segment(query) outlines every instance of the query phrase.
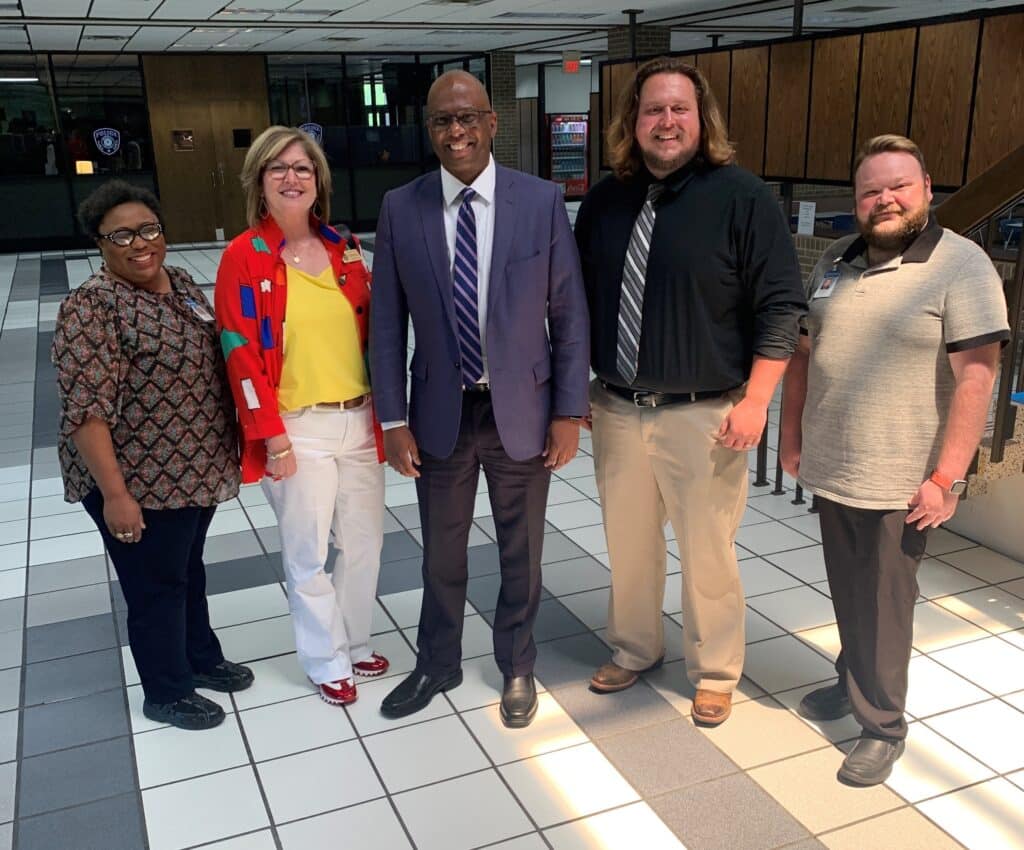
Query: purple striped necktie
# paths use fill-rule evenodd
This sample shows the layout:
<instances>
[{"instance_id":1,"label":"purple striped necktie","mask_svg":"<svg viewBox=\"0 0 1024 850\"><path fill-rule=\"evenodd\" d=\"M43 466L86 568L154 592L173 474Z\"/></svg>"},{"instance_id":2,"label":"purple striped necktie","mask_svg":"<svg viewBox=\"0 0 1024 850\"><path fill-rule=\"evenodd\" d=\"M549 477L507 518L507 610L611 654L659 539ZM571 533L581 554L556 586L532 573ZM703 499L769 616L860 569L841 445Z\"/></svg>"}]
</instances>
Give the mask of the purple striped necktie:
<instances>
[{"instance_id":1,"label":"purple striped necktie","mask_svg":"<svg viewBox=\"0 0 1024 850\"><path fill-rule=\"evenodd\" d=\"M467 385L479 382L483 374L483 356L480 336L478 306L478 259L475 218L471 202L476 193L473 189L467 187L459 194L462 199L457 218L453 272L453 292L464 381Z\"/></svg>"}]
</instances>

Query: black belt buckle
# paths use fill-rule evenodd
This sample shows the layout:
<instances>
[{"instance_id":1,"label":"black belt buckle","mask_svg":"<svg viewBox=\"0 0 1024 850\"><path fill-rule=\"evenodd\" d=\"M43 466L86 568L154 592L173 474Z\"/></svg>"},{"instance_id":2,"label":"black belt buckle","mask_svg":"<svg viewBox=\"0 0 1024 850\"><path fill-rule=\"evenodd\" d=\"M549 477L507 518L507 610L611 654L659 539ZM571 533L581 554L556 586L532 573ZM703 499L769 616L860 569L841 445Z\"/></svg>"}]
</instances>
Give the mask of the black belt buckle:
<instances>
[{"instance_id":1,"label":"black belt buckle","mask_svg":"<svg viewBox=\"0 0 1024 850\"><path fill-rule=\"evenodd\" d=\"M477 393L486 393L490 391L489 383L485 382L479 382L472 384L464 384L463 387L464 392Z\"/></svg>"}]
</instances>

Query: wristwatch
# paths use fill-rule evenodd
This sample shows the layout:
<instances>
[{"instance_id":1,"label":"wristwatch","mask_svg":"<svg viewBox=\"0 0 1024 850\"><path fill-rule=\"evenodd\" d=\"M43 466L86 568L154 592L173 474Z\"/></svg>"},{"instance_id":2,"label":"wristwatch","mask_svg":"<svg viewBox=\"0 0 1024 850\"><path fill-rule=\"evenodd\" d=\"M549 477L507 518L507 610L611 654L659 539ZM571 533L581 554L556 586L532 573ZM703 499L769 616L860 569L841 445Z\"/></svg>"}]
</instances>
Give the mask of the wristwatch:
<instances>
[{"instance_id":1,"label":"wristwatch","mask_svg":"<svg viewBox=\"0 0 1024 850\"><path fill-rule=\"evenodd\" d=\"M953 495L959 496L965 493L969 483L964 479L953 479L944 475L935 469L930 475L929 480L944 490Z\"/></svg>"}]
</instances>

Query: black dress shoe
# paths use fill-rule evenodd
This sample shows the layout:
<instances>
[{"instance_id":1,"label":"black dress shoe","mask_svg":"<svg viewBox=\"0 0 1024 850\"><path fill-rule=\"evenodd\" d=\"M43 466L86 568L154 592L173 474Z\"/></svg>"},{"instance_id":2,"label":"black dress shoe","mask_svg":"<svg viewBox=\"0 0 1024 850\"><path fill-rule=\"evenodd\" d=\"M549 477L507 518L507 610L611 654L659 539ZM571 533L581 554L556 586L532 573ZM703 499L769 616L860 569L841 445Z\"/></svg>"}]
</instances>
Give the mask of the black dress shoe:
<instances>
[{"instance_id":1,"label":"black dress shoe","mask_svg":"<svg viewBox=\"0 0 1024 850\"><path fill-rule=\"evenodd\" d=\"M221 692L234 692L244 690L251 686L254 680L254 675L251 669L243 665L224 660L209 672L193 674L193 685L198 688L204 688Z\"/></svg>"},{"instance_id":2,"label":"black dress shoe","mask_svg":"<svg viewBox=\"0 0 1024 850\"><path fill-rule=\"evenodd\" d=\"M536 714L538 703L534 678L532 673L517 677L505 676L500 707L500 714L503 724L510 728L520 728L528 726Z\"/></svg>"},{"instance_id":3,"label":"black dress shoe","mask_svg":"<svg viewBox=\"0 0 1024 850\"><path fill-rule=\"evenodd\" d=\"M847 783L859 786L872 786L884 782L890 775L894 764L905 750L905 740L883 739L862 737L844 760L838 772L838 778Z\"/></svg>"},{"instance_id":4,"label":"black dress shoe","mask_svg":"<svg viewBox=\"0 0 1024 850\"><path fill-rule=\"evenodd\" d=\"M437 693L453 689L462 683L463 675L461 669L453 673L445 675L432 674L414 671L385 697L381 705L381 713L386 717L394 719L412 714L426 707Z\"/></svg>"},{"instance_id":5,"label":"black dress shoe","mask_svg":"<svg viewBox=\"0 0 1024 850\"><path fill-rule=\"evenodd\" d=\"M223 722L225 715L223 709L215 702L193 692L185 697L170 703L154 703L144 699L143 715L154 722L166 723L185 730L202 730L216 727Z\"/></svg>"},{"instance_id":6,"label":"black dress shoe","mask_svg":"<svg viewBox=\"0 0 1024 850\"><path fill-rule=\"evenodd\" d=\"M797 710L799 715L809 720L822 721L829 721L839 719L851 713L851 704L846 690L839 683L817 689L805 695L800 702Z\"/></svg>"}]
</instances>

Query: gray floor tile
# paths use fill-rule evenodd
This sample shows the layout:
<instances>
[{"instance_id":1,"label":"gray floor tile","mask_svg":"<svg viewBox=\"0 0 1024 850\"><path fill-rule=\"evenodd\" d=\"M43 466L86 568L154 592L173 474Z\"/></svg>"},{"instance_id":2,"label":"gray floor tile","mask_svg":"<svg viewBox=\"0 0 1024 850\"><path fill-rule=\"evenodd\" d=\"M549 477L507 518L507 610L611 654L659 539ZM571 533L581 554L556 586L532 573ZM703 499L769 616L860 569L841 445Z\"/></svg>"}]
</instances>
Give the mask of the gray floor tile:
<instances>
[{"instance_id":1,"label":"gray floor tile","mask_svg":"<svg viewBox=\"0 0 1024 850\"><path fill-rule=\"evenodd\" d=\"M651 807L689 850L763 850L777 847L809 837L807 831L778 803L745 774L736 774L647 800Z\"/></svg>"},{"instance_id":2,"label":"gray floor tile","mask_svg":"<svg viewBox=\"0 0 1024 850\"><path fill-rule=\"evenodd\" d=\"M17 757L19 711L13 710L0 713L0 763L13 760Z\"/></svg>"},{"instance_id":3,"label":"gray floor tile","mask_svg":"<svg viewBox=\"0 0 1024 850\"><path fill-rule=\"evenodd\" d=\"M8 823L6 824L0 825L0 850L11 850L13 843L13 823Z\"/></svg>"},{"instance_id":4,"label":"gray floor tile","mask_svg":"<svg viewBox=\"0 0 1024 850\"><path fill-rule=\"evenodd\" d=\"M121 687L122 682L120 650L107 649L82 655L31 664L26 667L25 707L93 694Z\"/></svg>"},{"instance_id":5,"label":"gray floor tile","mask_svg":"<svg viewBox=\"0 0 1024 850\"><path fill-rule=\"evenodd\" d=\"M582 557L551 563L545 566L542 578L543 584L553 595L557 596L610 586L611 575L609 569L592 557Z\"/></svg>"},{"instance_id":6,"label":"gray floor tile","mask_svg":"<svg viewBox=\"0 0 1024 850\"><path fill-rule=\"evenodd\" d=\"M72 849L68 837L73 836L73 850L138 850L146 845L142 814L136 794L127 794L19 821L19 850L54 850L58 848Z\"/></svg>"},{"instance_id":7,"label":"gray floor tile","mask_svg":"<svg viewBox=\"0 0 1024 850\"><path fill-rule=\"evenodd\" d=\"M610 650L601 640L592 634L582 634L545 643L538 656L535 666L535 673L549 690L576 685L589 681L595 669L610 658Z\"/></svg>"},{"instance_id":8,"label":"gray floor tile","mask_svg":"<svg viewBox=\"0 0 1024 850\"><path fill-rule=\"evenodd\" d=\"M627 690L613 694L597 694L589 689L589 677L557 690L554 696L574 720L593 740L678 719L679 713L643 680ZM542 675L540 680L550 687Z\"/></svg>"},{"instance_id":9,"label":"gray floor tile","mask_svg":"<svg viewBox=\"0 0 1024 850\"><path fill-rule=\"evenodd\" d=\"M92 695L25 709L23 716L22 746L23 758L57 750L130 734L124 690L117 689Z\"/></svg>"},{"instance_id":10,"label":"gray floor tile","mask_svg":"<svg viewBox=\"0 0 1024 850\"><path fill-rule=\"evenodd\" d=\"M25 759L22 764L18 811L21 818L135 791L132 757L128 737L116 739Z\"/></svg>"},{"instance_id":11,"label":"gray floor tile","mask_svg":"<svg viewBox=\"0 0 1024 850\"><path fill-rule=\"evenodd\" d=\"M482 546L470 547L468 551L468 571L471 578L500 572L500 564L497 544L487 544Z\"/></svg>"},{"instance_id":12,"label":"gray floor tile","mask_svg":"<svg viewBox=\"0 0 1024 850\"><path fill-rule=\"evenodd\" d=\"M17 765L13 762L0 765L0 823L12 820L14 816L17 773Z\"/></svg>"},{"instance_id":13,"label":"gray floor tile","mask_svg":"<svg viewBox=\"0 0 1024 850\"><path fill-rule=\"evenodd\" d=\"M108 614L100 615L33 627L26 630L26 662L30 664L118 646L112 617Z\"/></svg>"},{"instance_id":14,"label":"gray floor tile","mask_svg":"<svg viewBox=\"0 0 1024 850\"><path fill-rule=\"evenodd\" d=\"M108 613L111 609L110 591L107 583L91 585L29 596L27 602L27 626L31 627Z\"/></svg>"},{"instance_id":15,"label":"gray floor tile","mask_svg":"<svg viewBox=\"0 0 1024 850\"><path fill-rule=\"evenodd\" d=\"M383 595L415 589L422 587L422 556L382 564L378 577L377 594Z\"/></svg>"},{"instance_id":16,"label":"gray floor tile","mask_svg":"<svg viewBox=\"0 0 1024 850\"><path fill-rule=\"evenodd\" d=\"M204 552L204 560L207 565L223 561L248 557L263 554L263 550L255 533L250 531L244 531L207 538Z\"/></svg>"},{"instance_id":17,"label":"gray floor tile","mask_svg":"<svg viewBox=\"0 0 1024 850\"><path fill-rule=\"evenodd\" d=\"M22 660L22 633L19 629L5 632L0 632L0 669L4 669L19 666Z\"/></svg>"},{"instance_id":18,"label":"gray floor tile","mask_svg":"<svg viewBox=\"0 0 1024 850\"><path fill-rule=\"evenodd\" d=\"M381 559L382 564L416 557L422 557L422 548L413 537L403 530L384 535Z\"/></svg>"},{"instance_id":19,"label":"gray floor tile","mask_svg":"<svg viewBox=\"0 0 1024 850\"><path fill-rule=\"evenodd\" d=\"M210 595L275 583L279 580L270 558L264 554L250 557L223 561L207 565L207 594Z\"/></svg>"},{"instance_id":20,"label":"gray floor tile","mask_svg":"<svg viewBox=\"0 0 1024 850\"><path fill-rule=\"evenodd\" d=\"M107 582L107 570L105 556L100 555L91 557L75 559L30 567L28 573L28 594L37 594Z\"/></svg>"},{"instance_id":21,"label":"gray floor tile","mask_svg":"<svg viewBox=\"0 0 1024 850\"><path fill-rule=\"evenodd\" d=\"M586 557L588 553L563 534L559 532L545 534L544 538L542 564L547 564L582 557Z\"/></svg>"},{"instance_id":22,"label":"gray floor tile","mask_svg":"<svg viewBox=\"0 0 1024 850\"><path fill-rule=\"evenodd\" d=\"M407 505L392 507L388 509L403 527L407 529L415 529L421 527L421 523L418 505L414 504Z\"/></svg>"},{"instance_id":23,"label":"gray floor tile","mask_svg":"<svg viewBox=\"0 0 1024 850\"><path fill-rule=\"evenodd\" d=\"M16 667L6 670L0 671L0 711L6 711L17 708L19 704L22 667Z\"/></svg>"},{"instance_id":24,"label":"gray floor tile","mask_svg":"<svg viewBox=\"0 0 1024 850\"><path fill-rule=\"evenodd\" d=\"M534 640L539 643L555 640L573 635L589 632L588 628L557 599L549 598L540 602L533 630ZM485 620L493 626L494 610L483 614Z\"/></svg>"},{"instance_id":25,"label":"gray floor tile","mask_svg":"<svg viewBox=\"0 0 1024 850\"><path fill-rule=\"evenodd\" d=\"M0 600L0 632L4 632L14 630L21 630L24 622L24 600L22 597Z\"/></svg>"},{"instance_id":26,"label":"gray floor tile","mask_svg":"<svg viewBox=\"0 0 1024 850\"><path fill-rule=\"evenodd\" d=\"M280 531L275 525L274 527L256 529L256 533L263 547L268 553L281 551Z\"/></svg>"},{"instance_id":27,"label":"gray floor tile","mask_svg":"<svg viewBox=\"0 0 1024 850\"><path fill-rule=\"evenodd\" d=\"M670 791L738 772L739 768L687 720L677 716L674 720L604 738L598 744L599 748L632 786L644 797L657 796ZM568 690L559 692L560 701Z\"/></svg>"}]
</instances>

